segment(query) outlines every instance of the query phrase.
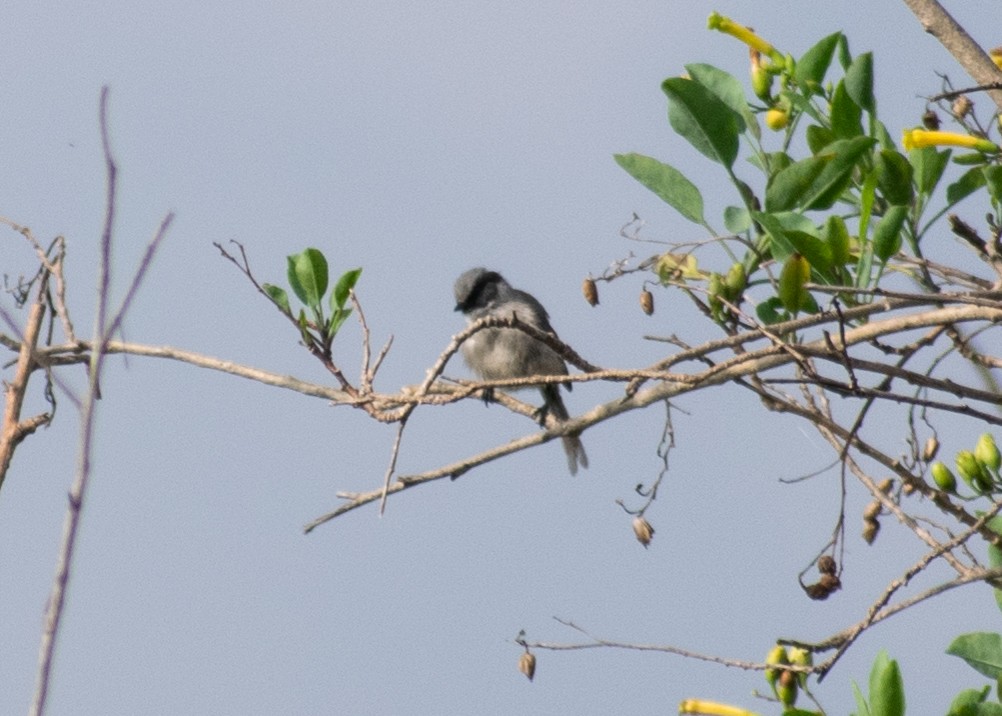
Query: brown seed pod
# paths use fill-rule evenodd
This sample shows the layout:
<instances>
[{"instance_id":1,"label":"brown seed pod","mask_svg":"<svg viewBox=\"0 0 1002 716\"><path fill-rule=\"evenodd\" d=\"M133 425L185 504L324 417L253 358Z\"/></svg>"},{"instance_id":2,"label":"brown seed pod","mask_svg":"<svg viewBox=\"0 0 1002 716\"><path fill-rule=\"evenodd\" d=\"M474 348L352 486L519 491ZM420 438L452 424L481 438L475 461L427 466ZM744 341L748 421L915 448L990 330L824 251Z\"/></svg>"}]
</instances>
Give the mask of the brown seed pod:
<instances>
[{"instance_id":1,"label":"brown seed pod","mask_svg":"<svg viewBox=\"0 0 1002 716\"><path fill-rule=\"evenodd\" d=\"M822 555L818 560L817 565L818 571L822 574L835 574L837 570L837 564L834 558L829 555Z\"/></svg>"},{"instance_id":2,"label":"brown seed pod","mask_svg":"<svg viewBox=\"0 0 1002 716\"><path fill-rule=\"evenodd\" d=\"M880 530L880 523L875 519L866 520L865 518L862 533L862 537L867 544L873 544Z\"/></svg>"},{"instance_id":3,"label":"brown seed pod","mask_svg":"<svg viewBox=\"0 0 1002 716\"><path fill-rule=\"evenodd\" d=\"M935 436L930 436L925 443L923 451L923 459L926 463L932 461L937 455L939 447L939 442Z\"/></svg>"},{"instance_id":4,"label":"brown seed pod","mask_svg":"<svg viewBox=\"0 0 1002 716\"><path fill-rule=\"evenodd\" d=\"M965 95L961 95L952 103L952 111L957 118L964 118L973 108L973 102Z\"/></svg>"},{"instance_id":5,"label":"brown seed pod","mask_svg":"<svg viewBox=\"0 0 1002 716\"><path fill-rule=\"evenodd\" d=\"M863 512L863 517L864 521L877 519L876 518L880 515L882 507L880 502L875 500L867 504L867 505Z\"/></svg>"},{"instance_id":6,"label":"brown seed pod","mask_svg":"<svg viewBox=\"0 0 1002 716\"><path fill-rule=\"evenodd\" d=\"M636 538L646 549L651 541L655 531L651 524L643 516L638 516L633 519L632 525Z\"/></svg>"},{"instance_id":7,"label":"brown seed pod","mask_svg":"<svg viewBox=\"0 0 1002 716\"><path fill-rule=\"evenodd\" d=\"M530 651L525 651L520 657L518 664L518 670L531 681L533 680L536 666L536 658Z\"/></svg>"},{"instance_id":8,"label":"brown seed pod","mask_svg":"<svg viewBox=\"0 0 1002 716\"><path fill-rule=\"evenodd\" d=\"M885 494L889 494L893 486L893 479L887 478L878 483L878 488L881 492Z\"/></svg>"},{"instance_id":9,"label":"brown seed pod","mask_svg":"<svg viewBox=\"0 0 1002 716\"><path fill-rule=\"evenodd\" d=\"M648 289L644 288L640 295L640 305L645 314L649 316L653 314L654 310L654 301L652 293Z\"/></svg>"},{"instance_id":10,"label":"brown seed pod","mask_svg":"<svg viewBox=\"0 0 1002 716\"><path fill-rule=\"evenodd\" d=\"M591 278L589 277L584 280L582 286L582 292L587 303L592 306L595 306L599 304L599 297L596 282Z\"/></svg>"}]
</instances>

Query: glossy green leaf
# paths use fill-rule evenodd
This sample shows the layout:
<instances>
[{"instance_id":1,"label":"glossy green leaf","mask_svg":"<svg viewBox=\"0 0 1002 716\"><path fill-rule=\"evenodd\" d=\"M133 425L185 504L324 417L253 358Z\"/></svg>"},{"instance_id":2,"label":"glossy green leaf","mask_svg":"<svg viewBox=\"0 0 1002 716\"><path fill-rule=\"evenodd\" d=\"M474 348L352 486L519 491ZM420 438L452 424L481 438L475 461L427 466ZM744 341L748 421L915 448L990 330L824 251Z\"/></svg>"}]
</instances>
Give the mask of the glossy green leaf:
<instances>
[{"instance_id":1,"label":"glossy green leaf","mask_svg":"<svg viewBox=\"0 0 1002 716\"><path fill-rule=\"evenodd\" d=\"M831 207L850 183L856 163L873 145L875 141L868 137L858 137L854 139L836 141L827 147L823 153L795 163L774 176L766 190L766 206L768 211L780 211L800 207L807 209L826 209Z\"/></svg>"},{"instance_id":2,"label":"glossy green leaf","mask_svg":"<svg viewBox=\"0 0 1002 716\"><path fill-rule=\"evenodd\" d=\"M871 716L905 716L905 698L903 682L897 662L890 659L885 651L880 651L876 658L870 674L869 693L869 704Z\"/></svg>"},{"instance_id":3,"label":"glossy green leaf","mask_svg":"<svg viewBox=\"0 0 1002 716\"><path fill-rule=\"evenodd\" d=\"M793 77L796 82L802 86L812 89L817 89L822 83L831 63L834 51L842 34L841 32L836 32L822 39L807 51L796 63Z\"/></svg>"},{"instance_id":4,"label":"glossy green leaf","mask_svg":"<svg viewBox=\"0 0 1002 716\"><path fill-rule=\"evenodd\" d=\"M947 187L946 195L948 204L955 204L986 185L986 179L981 167L973 167L967 171L958 179Z\"/></svg>"},{"instance_id":5,"label":"glossy green leaf","mask_svg":"<svg viewBox=\"0 0 1002 716\"><path fill-rule=\"evenodd\" d=\"M909 160L914 169L914 176L918 192L925 195L931 194L937 185L950 158L950 149L940 151L933 147L923 147L909 151Z\"/></svg>"},{"instance_id":6,"label":"glossy green leaf","mask_svg":"<svg viewBox=\"0 0 1002 716\"><path fill-rule=\"evenodd\" d=\"M847 92L855 103L872 114L875 110L875 100L873 92L873 57L872 52L866 52L856 57L846 71L844 80Z\"/></svg>"},{"instance_id":7,"label":"glossy green leaf","mask_svg":"<svg viewBox=\"0 0 1002 716\"><path fill-rule=\"evenodd\" d=\"M851 259L850 247L851 239L845 221L839 216L831 214L826 221L822 234L822 238L829 248L832 263L837 266L846 265Z\"/></svg>"},{"instance_id":8,"label":"glossy green leaf","mask_svg":"<svg viewBox=\"0 0 1002 716\"><path fill-rule=\"evenodd\" d=\"M264 283L262 288L271 300L285 313L290 314L291 309L287 292L283 289L275 285Z\"/></svg>"},{"instance_id":9,"label":"glossy green leaf","mask_svg":"<svg viewBox=\"0 0 1002 716\"><path fill-rule=\"evenodd\" d=\"M633 177L692 222L704 225L703 200L699 189L675 168L650 157L635 153L614 155L615 161Z\"/></svg>"},{"instance_id":10,"label":"glossy green leaf","mask_svg":"<svg viewBox=\"0 0 1002 716\"><path fill-rule=\"evenodd\" d=\"M739 116L718 97L697 82L679 77L665 79L661 87L669 99L668 117L672 128L704 155L728 168L732 167L739 149Z\"/></svg>"},{"instance_id":11,"label":"glossy green leaf","mask_svg":"<svg viewBox=\"0 0 1002 716\"><path fill-rule=\"evenodd\" d=\"M362 272L362 268L356 268L345 272L338 280L331 294L330 301L330 306L333 312L342 309L347 301L350 292L355 286Z\"/></svg>"},{"instance_id":12,"label":"glossy green leaf","mask_svg":"<svg viewBox=\"0 0 1002 716\"><path fill-rule=\"evenodd\" d=\"M303 303L311 307L317 307L326 291L328 283L328 269L327 262L322 252L314 248L308 248L301 253L288 256L288 280L294 292Z\"/></svg>"},{"instance_id":13,"label":"glossy green leaf","mask_svg":"<svg viewBox=\"0 0 1002 716\"><path fill-rule=\"evenodd\" d=\"M830 111L832 131L835 137L841 139L848 139L862 135L863 131L861 122L862 110L851 98L846 89L844 81L840 81L833 92Z\"/></svg>"},{"instance_id":14,"label":"glossy green leaf","mask_svg":"<svg viewBox=\"0 0 1002 716\"><path fill-rule=\"evenodd\" d=\"M735 112L739 120L739 132L744 132L746 128L751 129L754 136L758 137L760 133L757 122L750 111L743 84L732 75L714 66L707 64L694 63L684 66L691 79L697 82L707 89Z\"/></svg>"},{"instance_id":15,"label":"glossy green leaf","mask_svg":"<svg viewBox=\"0 0 1002 716\"><path fill-rule=\"evenodd\" d=\"M913 167L906 157L897 151L885 149L876 154L876 165L879 189L889 204L906 205L910 203L914 195L913 176Z\"/></svg>"},{"instance_id":16,"label":"glossy green leaf","mask_svg":"<svg viewBox=\"0 0 1002 716\"><path fill-rule=\"evenodd\" d=\"M900 249L902 242L902 229L908 213L908 206L892 206L878 222L874 228L872 243L874 256L884 263Z\"/></svg>"},{"instance_id":17,"label":"glossy green leaf","mask_svg":"<svg viewBox=\"0 0 1002 716\"><path fill-rule=\"evenodd\" d=\"M982 632L975 632L961 635L954 639L946 650L947 654L957 656L967 662L969 666L988 678L996 680L1002 677L1002 635L996 633Z\"/></svg>"}]
</instances>

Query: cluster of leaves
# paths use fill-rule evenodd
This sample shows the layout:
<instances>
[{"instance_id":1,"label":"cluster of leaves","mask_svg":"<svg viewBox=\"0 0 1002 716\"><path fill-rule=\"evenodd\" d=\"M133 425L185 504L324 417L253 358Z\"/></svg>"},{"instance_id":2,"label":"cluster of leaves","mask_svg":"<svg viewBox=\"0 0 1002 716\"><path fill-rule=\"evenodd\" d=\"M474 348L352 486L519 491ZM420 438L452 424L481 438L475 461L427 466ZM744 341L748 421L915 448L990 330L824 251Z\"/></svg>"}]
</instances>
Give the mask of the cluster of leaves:
<instances>
[{"instance_id":1,"label":"cluster of leaves","mask_svg":"<svg viewBox=\"0 0 1002 716\"><path fill-rule=\"evenodd\" d=\"M939 132L938 119L931 110L923 118L924 127L902 130L900 147L878 115L872 53L851 55L846 37L840 31L824 37L799 58L784 54L750 30L714 13L708 25L748 44L751 49L751 84L756 100L749 100L742 82L728 72L708 64L686 64L686 76L666 78L661 87L668 99L668 120L674 131L723 171L735 197L723 213L724 235L707 219L702 191L675 166L637 153L615 155L620 166L688 220L705 229L733 263L722 270L700 268L694 251L706 242L696 242L661 255L653 266L661 282L683 288L715 322L728 329L755 327L741 307L755 288L757 320L769 325L819 310L819 296L827 303L835 295L846 307L870 302L893 272L911 279L921 292L936 293L955 277L923 257L922 240L957 203L980 191L994 212L987 217L997 244L1002 232L1002 151L983 128L966 122L964 108L950 111L963 132ZM898 664L881 651L873 665L868 699L855 687L858 716L896 716L905 712L904 688ZM1002 492L1001 459L991 435L982 436L975 451L958 452L957 467L976 497ZM1002 634L969 634L957 638L947 652L961 657L981 673L1002 684ZM805 685L793 669L774 668L770 685L785 714L814 714L795 707L797 688ZM990 688L960 692L949 714L1002 715L1002 705L988 700ZM679 708L682 713L745 713L738 708L689 699ZM939 490L956 496L956 479L941 462L931 473ZM967 238L984 260L993 260L993 249ZM945 180L950 162L963 168L955 179ZM992 565L1002 565L1002 550L990 547ZM990 527L1002 535L1002 518L995 518ZM749 167L758 178L743 177Z\"/></svg>"},{"instance_id":2,"label":"cluster of leaves","mask_svg":"<svg viewBox=\"0 0 1002 716\"><path fill-rule=\"evenodd\" d=\"M722 243L736 264L722 273L694 271L691 256L665 255L657 266L661 281L683 283L694 278L704 280L708 308L717 322L737 321L736 309L747 286L770 285L773 289L756 307L758 319L768 324L788 319L799 311L816 312L819 306L806 284L843 288L835 292L848 305L867 301L891 261L903 246L914 257L921 258L921 241L932 225L961 200L985 186L997 213L1002 195L1002 168L998 163L998 147L984 139L920 130L904 132L904 153L878 117L873 82L873 59L870 52L852 57L844 34L835 32L818 42L798 59L782 55L753 35L770 53L760 61L753 50L752 77L765 75L769 81L756 85L762 104L748 101L741 81L725 71L707 64L686 65L687 76L666 78L661 87L669 99L668 118L673 130L723 170L739 201L724 210L724 227L744 248L743 254ZM689 220L720 236L705 217L702 192L680 170L655 158L633 153L614 157L625 170ZM952 156L952 150L936 148L938 143L956 143L976 150L953 159L970 167L946 188L946 201L929 217L930 200ZM749 165L763 176L759 191L739 176L735 165L744 144ZM759 122L761 114L784 133L778 150L767 149ZM920 280L929 279L918 270L897 266ZM802 146L807 156L797 157L793 148ZM768 269L782 266L778 280ZM835 66L842 75L829 80Z\"/></svg>"},{"instance_id":3,"label":"cluster of leaves","mask_svg":"<svg viewBox=\"0 0 1002 716\"><path fill-rule=\"evenodd\" d=\"M319 347L328 356L333 340L346 319L350 316L352 309L348 304L350 294L360 277L362 268L350 269L341 275L325 300L329 285L329 272L328 263L323 253L315 248L308 248L301 252L287 257L287 279L292 291L303 305L295 315L292 311L287 291L280 287L266 283L261 287L282 312L296 320L306 345ZM329 309L329 315L324 309L325 303Z\"/></svg>"}]
</instances>

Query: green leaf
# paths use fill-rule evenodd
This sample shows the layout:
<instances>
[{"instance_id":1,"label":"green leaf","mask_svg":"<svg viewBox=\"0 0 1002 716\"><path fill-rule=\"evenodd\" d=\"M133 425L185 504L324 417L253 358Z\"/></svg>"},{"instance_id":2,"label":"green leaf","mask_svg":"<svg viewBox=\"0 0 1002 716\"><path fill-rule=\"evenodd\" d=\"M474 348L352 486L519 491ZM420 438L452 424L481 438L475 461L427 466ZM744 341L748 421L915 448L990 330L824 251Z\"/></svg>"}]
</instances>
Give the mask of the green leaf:
<instances>
[{"instance_id":1,"label":"green leaf","mask_svg":"<svg viewBox=\"0 0 1002 716\"><path fill-rule=\"evenodd\" d=\"M1002 166L996 165L990 165L982 168L989 194L996 203L1002 201Z\"/></svg>"},{"instance_id":2,"label":"green leaf","mask_svg":"<svg viewBox=\"0 0 1002 716\"><path fill-rule=\"evenodd\" d=\"M996 680L1002 676L1002 635L995 633L978 632L959 635L947 648L946 653L952 655L957 656L967 662L969 666L988 678Z\"/></svg>"},{"instance_id":3,"label":"green leaf","mask_svg":"<svg viewBox=\"0 0 1002 716\"><path fill-rule=\"evenodd\" d=\"M812 221L804 215L791 212L779 212L773 213L755 212L752 217L767 233L769 238L768 251L772 258L779 263L783 263L797 250L788 235L797 232L810 235L815 235L817 230Z\"/></svg>"},{"instance_id":4,"label":"green leaf","mask_svg":"<svg viewBox=\"0 0 1002 716\"><path fill-rule=\"evenodd\" d=\"M1002 567L1002 549L992 544L988 544L988 557L991 567L995 568ZM1002 516L997 516L988 521L987 527L997 534L1002 534ZM1002 589L994 588L993 592L997 606L1002 612Z\"/></svg>"},{"instance_id":5,"label":"green leaf","mask_svg":"<svg viewBox=\"0 0 1002 716\"><path fill-rule=\"evenodd\" d=\"M793 77L799 85L814 91L821 85L828 70L837 44L842 36L842 32L836 32L822 39L807 51L796 63Z\"/></svg>"},{"instance_id":6,"label":"green leaf","mask_svg":"<svg viewBox=\"0 0 1002 716\"><path fill-rule=\"evenodd\" d=\"M867 52L856 57L846 71L844 81L848 94L857 105L872 114L875 112L875 100L873 92L873 57L872 52Z\"/></svg>"},{"instance_id":7,"label":"green leaf","mask_svg":"<svg viewBox=\"0 0 1002 716\"><path fill-rule=\"evenodd\" d=\"M862 692L857 684L853 680L852 685L853 693L857 710L855 716L872 716L869 706Z\"/></svg>"},{"instance_id":8,"label":"green leaf","mask_svg":"<svg viewBox=\"0 0 1002 716\"><path fill-rule=\"evenodd\" d=\"M673 129L704 155L730 169L737 155L739 146L739 116L719 98L699 83L679 77L665 79L661 87L669 99L668 118Z\"/></svg>"},{"instance_id":9,"label":"green leaf","mask_svg":"<svg viewBox=\"0 0 1002 716\"><path fill-rule=\"evenodd\" d=\"M615 161L633 177L692 222L699 224L705 224L703 212L703 200L699 189L675 168L650 157L635 153L614 155Z\"/></svg>"},{"instance_id":10,"label":"green leaf","mask_svg":"<svg viewBox=\"0 0 1002 716\"><path fill-rule=\"evenodd\" d=\"M885 262L900 249L902 241L902 228L908 213L908 206L891 206L875 226L872 239L873 253L881 262Z\"/></svg>"},{"instance_id":11,"label":"green leaf","mask_svg":"<svg viewBox=\"0 0 1002 716\"><path fill-rule=\"evenodd\" d=\"M869 697L870 713L874 716L905 716L905 699L903 683L899 667L896 661L889 658L886 652L882 650L878 653L870 674Z\"/></svg>"},{"instance_id":12,"label":"green leaf","mask_svg":"<svg viewBox=\"0 0 1002 716\"><path fill-rule=\"evenodd\" d=\"M301 253L288 256L288 278L290 285L297 296L303 303L312 308L318 307L328 285L328 269L327 262L322 252L314 248L308 248Z\"/></svg>"},{"instance_id":13,"label":"green leaf","mask_svg":"<svg viewBox=\"0 0 1002 716\"><path fill-rule=\"evenodd\" d=\"M852 59L848 43L848 39L844 34L839 38L838 49L838 54L840 66L845 70L851 65Z\"/></svg>"},{"instance_id":14,"label":"green leaf","mask_svg":"<svg viewBox=\"0 0 1002 716\"><path fill-rule=\"evenodd\" d=\"M783 311L782 303L778 296L772 296L767 299L758 303L756 307L756 315L763 324L770 325L781 322L787 318L787 314Z\"/></svg>"},{"instance_id":15,"label":"green leaf","mask_svg":"<svg viewBox=\"0 0 1002 716\"><path fill-rule=\"evenodd\" d=\"M354 288L362 272L362 268L356 268L345 272L338 280L332 293L330 299L330 308L335 312L343 308L349 296L349 292Z\"/></svg>"},{"instance_id":16,"label":"green leaf","mask_svg":"<svg viewBox=\"0 0 1002 716\"><path fill-rule=\"evenodd\" d=\"M808 125L806 132L806 137L809 148L812 154L817 154L835 140L835 135L831 129L817 125Z\"/></svg>"},{"instance_id":17,"label":"green leaf","mask_svg":"<svg viewBox=\"0 0 1002 716\"><path fill-rule=\"evenodd\" d=\"M874 144L875 140L868 137L858 137L853 139L839 140L828 146L822 154L796 162L774 176L766 189L766 207L768 211L780 211L800 207L807 209L829 209L849 185L857 162Z\"/></svg>"},{"instance_id":18,"label":"green leaf","mask_svg":"<svg viewBox=\"0 0 1002 716\"><path fill-rule=\"evenodd\" d=\"M712 65L697 63L685 65L689 77L707 89L735 112L739 120L739 132L744 132L746 128L751 128L753 136L760 137L760 132L758 124L749 108L743 85L732 75Z\"/></svg>"},{"instance_id":19,"label":"green leaf","mask_svg":"<svg viewBox=\"0 0 1002 716\"><path fill-rule=\"evenodd\" d=\"M914 194L912 165L905 156L894 150L883 149L876 157L876 165L878 181L878 187L889 204L906 205L910 203Z\"/></svg>"},{"instance_id":20,"label":"green leaf","mask_svg":"<svg viewBox=\"0 0 1002 716\"><path fill-rule=\"evenodd\" d=\"M960 201L987 184L986 179L981 167L972 167L953 183L948 186L946 192L947 202L952 205Z\"/></svg>"},{"instance_id":21,"label":"green leaf","mask_svg":"<svg viewBox=\"0 0 1002 716\"><path fill-rule=\"evenodd\" d=\"M833 93L830 110L833 135L840 139L848 139L862 135L863 131L861 122L862 110L851 98L846 89L844 81L839 81Z\"/></svg>"},{"instance_id":22,"label":"green leaf","mask_svg":"<svg viewBox=\"0 0 1002 716\"><path fill-rule=\"evenodd\" d=\"M950 158L950 150L939 151L933 147L923 147L909 151L909 160L913 167L917 190L920 194L929 195L936 187Z\"/></svg>"},{"instance_id":23,"label":"green leaf","mask_svg":"<svg viewBox=\"0 0 1002 716\"><path fill-rule=\"evenodd\" d=\"M286 314L291 314L291 310L287 292L281 288L272 284L264 283L262 288L271 300Z\"/></svg>"},{"instance_id":24,"label":"green leaf","mask_svg":"<svg viewBox=\"0 0 1002 716\"><path fill-rule=\"evenodd\" d=\"M751 226L751 217L749 212L745 207L727 206L724 210L724 220L725 228L730 232L734 234L741 234L748 230Z\"/></svg>"},{"instance_id":25,"label":"green leaf","mask_svg":"<svg viewBox=\"0 0 1002 716\"><path fill-rule=\"evenodd\" d=\"M974 689L967 689L960 691L950 704L947 716L995 716L1002 713L1002 705L995 703L985 703L991 689L989 685L980 690Z\"/></svg>"}]
</instances>

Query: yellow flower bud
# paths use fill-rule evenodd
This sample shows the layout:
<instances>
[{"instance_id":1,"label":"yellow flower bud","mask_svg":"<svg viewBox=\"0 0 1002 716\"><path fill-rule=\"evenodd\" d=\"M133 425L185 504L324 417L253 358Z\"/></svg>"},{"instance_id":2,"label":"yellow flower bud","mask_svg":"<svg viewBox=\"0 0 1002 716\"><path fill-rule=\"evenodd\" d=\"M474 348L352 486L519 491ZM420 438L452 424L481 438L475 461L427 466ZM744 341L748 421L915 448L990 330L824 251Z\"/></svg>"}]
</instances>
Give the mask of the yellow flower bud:
<instances>
[{"instance_id":1,"label":"yellow flower bud","mask_svg":"<svg viewBox=\"0 0 1002 716\"><path fill-rule=\"evenodd\" d=\"M765 121L767 127L774 131L779 131L788 126L790 117L790 111L776 107L772 107L766 112Z\"/></svg>"}]
</instances>

